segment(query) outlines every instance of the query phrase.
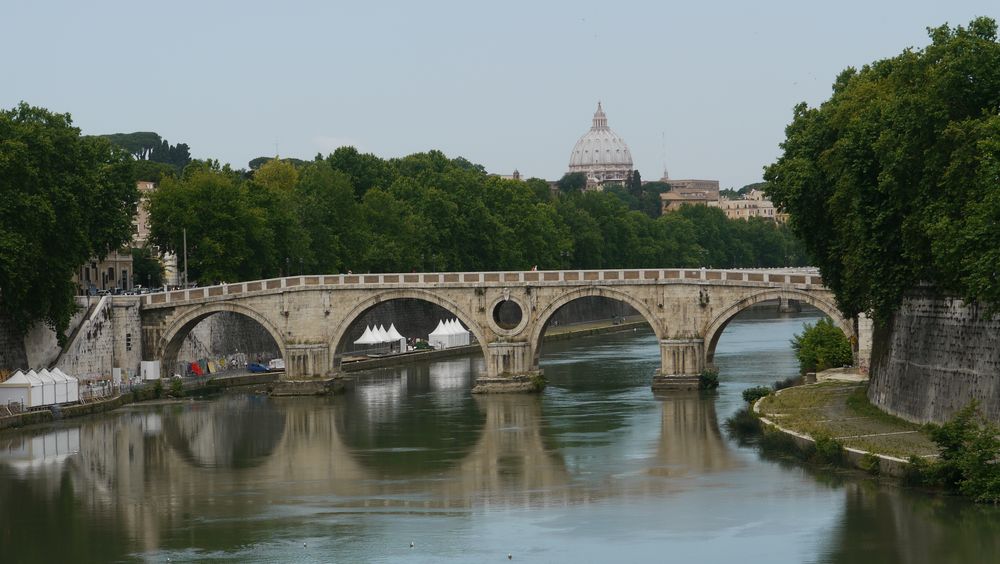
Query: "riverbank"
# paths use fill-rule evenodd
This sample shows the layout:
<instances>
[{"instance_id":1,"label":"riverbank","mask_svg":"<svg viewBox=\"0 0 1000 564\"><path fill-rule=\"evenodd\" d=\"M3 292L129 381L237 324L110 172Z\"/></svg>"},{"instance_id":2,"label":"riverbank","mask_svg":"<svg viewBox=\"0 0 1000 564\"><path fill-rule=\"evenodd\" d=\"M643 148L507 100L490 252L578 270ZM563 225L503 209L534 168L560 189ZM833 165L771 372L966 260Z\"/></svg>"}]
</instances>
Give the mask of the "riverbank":
<instances>
[{"instance_id":1,"label":"riverbank","mask_svg":"<svg viewBox=\"0 0 1000 564\"><path fill-rule=\"evenodd\" d=\"M158 394L154 384L145 384L110 397L79 404L61 405L54 409L42 409L0 417L0 431L8 429L16 429L31 425L50 423L55 421L102 413L116 409L124 405L169 397L169 391L165 388L161 388ZM192 379L184 382L183 389L185 395L203 395L217 392L230 387L262 386L274 383L282 373L246 373L232 376Z\"/></svg>"},{"instance_id":2,"label":"riverbank","mask_svg":"<svg viewBox=\"0 0 1000 564\"><path fill-rule=\"evenodd\" d=\"M816 383L782 389L755 402L752 409L764 425L793 439L800 448L816 448L817 440L827 442L831 439L843 447L844 459L850 465L871 472L876 461L878 473L897 477L904 476L910 457L931 458L937 455L938 449L923 426L903 420L883 412L869 403L867 398L868 378L852 370L836 369L818 374Z\"/></svg>"}]
</instances>

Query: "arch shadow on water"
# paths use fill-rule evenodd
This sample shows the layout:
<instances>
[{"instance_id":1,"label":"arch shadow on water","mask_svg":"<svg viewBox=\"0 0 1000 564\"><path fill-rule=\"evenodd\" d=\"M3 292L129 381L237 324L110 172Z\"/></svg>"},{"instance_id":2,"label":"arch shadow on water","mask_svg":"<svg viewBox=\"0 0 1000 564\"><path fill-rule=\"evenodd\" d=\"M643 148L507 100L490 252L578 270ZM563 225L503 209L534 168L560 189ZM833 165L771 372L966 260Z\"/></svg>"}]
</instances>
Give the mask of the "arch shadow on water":
<instances>
[{"instance_id":1,"label":"arch shadow on water","mask_svg":"<svg viewBox=\"0 0 1000 564\"><path fill-rule=\"evenodd\" d=\"M273 453L285 434L286 419L284 411L267 397L251 394L234 394L225 394L210 402L193 402L167 406L167 410L173 411L171 416L165 418L164 433L168 444L177 452L181 459L196 467L207 468L249 468L262 465Z\"/></svg>"},{"instance_id":2,"label":"arch shadow on water","mask_svg":"<svg viewBox=\"0 0 1000 564\"><path fill-rule=\"evenodd\" d=\"M482 365L483 359L461 358L434 362L416 362L401 368L374 370L358 374L343 396L335 398L335 423L342 442L351 452L352 457L361 465L377 472L377 476L392 477L431 475L453 468L465 458L479 440L486 416L469 392L474 378L472 368L474 364Z\"/></svg>"}]
</instances>

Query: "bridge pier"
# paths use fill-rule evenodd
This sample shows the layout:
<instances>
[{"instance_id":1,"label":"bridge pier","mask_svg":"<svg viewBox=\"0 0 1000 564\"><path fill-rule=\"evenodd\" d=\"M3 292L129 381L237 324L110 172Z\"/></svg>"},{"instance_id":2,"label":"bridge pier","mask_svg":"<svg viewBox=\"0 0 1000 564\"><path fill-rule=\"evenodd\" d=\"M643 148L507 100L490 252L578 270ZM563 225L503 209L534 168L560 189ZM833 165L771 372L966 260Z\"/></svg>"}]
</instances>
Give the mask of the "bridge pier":
<instances>
[{"instance_id":1,"label":"bridge pier","mask_svg":"<svg viewBox=\"0 0 1000 564\"><path fill-rule=\"evenodd\" d=\"M517 342L497 341L487 345L488 352L487 363L487 376L478 378L471 393L491 393L536 392L544 388L544 383L541 370L533 365L533 357L530 345L526 342Z\"/></svg>"},{"instance_id":2,"label":"bridge pier","mask_svg":"<svg viewBox=\"0 0 1000 564\"><path fill-rule=\"evenodd\" d=\"M799 301L786 297L779 297L778 311L781 313L791 313L802 312L801 304Z\"/></svg>"},{"instance_id":3,"label":"bridge pier","mask_svg":"<svg viewBox=\"0 0 1000 564\"><path fill-rule=\"evenodd\" d=\"M704 368L705 361L704 340L700 338L690 338L688 339L664 339L660 341L661 365L661 372L653 377L652 387L654 391L698 389L699 383L699 377Z\"/></svg>"},{"instance_id":4,"label":"bridge pier","mask_svg":"<svg viewBox=\"0 0 1000 564\"><path fill-rule=\"evenodd\" d=\"M293 380L317 378L327 376L329 371L328 348L324 343L317 344L297 344L287 345L285 362L286 366L285 379Z\"/></svg>"}]
</instances>

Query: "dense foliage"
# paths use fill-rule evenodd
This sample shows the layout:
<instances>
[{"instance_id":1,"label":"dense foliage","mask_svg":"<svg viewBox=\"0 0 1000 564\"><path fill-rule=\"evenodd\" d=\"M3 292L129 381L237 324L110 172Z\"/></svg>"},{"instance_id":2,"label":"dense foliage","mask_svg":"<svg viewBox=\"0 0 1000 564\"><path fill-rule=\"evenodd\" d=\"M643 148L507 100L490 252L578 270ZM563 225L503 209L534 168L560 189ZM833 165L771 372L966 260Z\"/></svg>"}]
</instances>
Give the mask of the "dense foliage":
<instances>
[{"instance_id":1,"label":"dense foliage","mask_svg":"<svg viewBox=\"0 0 1000 564\"><path fill-rule=\"evenodd\" d=\"M995 20L980 17L965 27L929 29L931 44L855 70L849 67L835 80L832 97L817 108L797 105L779 160L766 170L767 190L772 200L791 214L791 223L822 271L824 282L836 292L841 309L848 317L864 311L883 319L897 307L905 291L921 281L931 283L943 290L1000 307L1000 113L1000 47Z\"/></svg>"},{"instance_id":2,"label":"dense foliage","mask_svg":"<svg viewBox=\"0 0 1000 564\"><path fill-rule=\"evenodd\" d=\"M806 264L801 248L788 229L764 220L730 221L721 210L697 205L655 218L631 206L614 192L585 192L574 177L554 194L544 180L515 181L486 174L483 168L461 158L451 159L436 151L387 160L346 147L298 166L288 159L267 161L246 174L209 162L193 162L179 178L166 178L150 199L151 238L162 249L180 253L186 229L190 280L229 281L303 273L509 270L575 268L681 267L770 267Z\"/></svg>"},{"instance_id":3,"label":"dense foliage","mask_svg":"<svg viewBox=\"0 0 1000 564\"><path fill-rule=\"evenodd\" d=\"M930 481L970 497L979 502L1000 503L1000 428L982 419L978 413L976 404L972 404L957 413L951 421L940 426L931 426L931 436L941 450L938 460L925 471Z\"/></svg>"},{"instance_id":4,"label":"dense foliage","mask_svg":"<svg viewBox=\"0 0 1000 564\"><path fill-rule=\"evenodd\" d=\"M816 324L805 324L801 334L796 334L792 340L792 346L797 358L802 373L815 372L851 364L853 360L852 349L850 342L841 330L834 325L828 318L820 319Z\"/></svg>"},{"instance_id":5,"label":"dense foliage","mask_svg":"<svg viewBox=\"0 0 1000 564\"><path fill-rule=\"evenodd\" d=\"M16 332L23 332L38 320L46 321L61 337L75 309L73 276L86 261L120 247L129 240L138 196L133 177L132 160L125 151L115 148L106 139L81 137L79 129L73 127L69 114L58 114L22 103L17 108L0 111L0 311Z\"/></svg>"}]
</instances>

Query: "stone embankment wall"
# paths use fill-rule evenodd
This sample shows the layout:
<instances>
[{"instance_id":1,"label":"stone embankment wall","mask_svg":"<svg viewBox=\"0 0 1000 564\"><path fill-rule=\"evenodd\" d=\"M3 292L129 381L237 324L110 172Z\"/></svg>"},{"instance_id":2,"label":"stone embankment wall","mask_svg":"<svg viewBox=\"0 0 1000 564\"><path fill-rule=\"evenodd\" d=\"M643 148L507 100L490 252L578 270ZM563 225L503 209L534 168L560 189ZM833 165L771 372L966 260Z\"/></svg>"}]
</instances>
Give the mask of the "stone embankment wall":
<instances>
[{"instance_id":1,"label":"stone embankment wall","mask_svg":"<svg viewBox=\"0 0 1000 564\"><path fill-rule=\"evenodd\" d=\"M908 420L922 423L946 421L975 399L983 413L990 421L1000 423L1000 317L988 319L979 305L966 303L959 299L936 297L925 289L908 296L889 324L875 327L869 395L871 402L888 412Z\"/></svg>"}]
</instances>

